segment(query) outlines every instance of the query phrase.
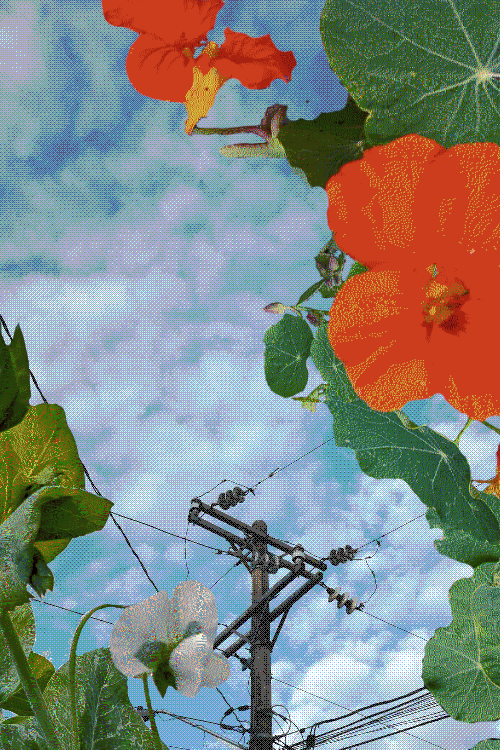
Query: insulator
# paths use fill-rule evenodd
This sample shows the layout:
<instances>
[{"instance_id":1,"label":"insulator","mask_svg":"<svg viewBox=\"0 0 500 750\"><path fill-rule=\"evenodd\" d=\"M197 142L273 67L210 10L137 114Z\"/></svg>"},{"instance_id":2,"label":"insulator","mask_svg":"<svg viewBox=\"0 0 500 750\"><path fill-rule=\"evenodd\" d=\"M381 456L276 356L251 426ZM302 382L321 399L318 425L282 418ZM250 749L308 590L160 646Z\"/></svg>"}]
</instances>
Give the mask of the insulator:
<instances>
[{"instance_id":1,"label":"insulator","mask_svg":"<svg viewBox=\"0 0 500 750\"><path fill-rule=\"evenodd\" d=\"M309 734L306 739L306 748L314 748L316 743L315 737L313 734Z\"/></svg>"},{"instance_id":2,"label":"insulator","mask_svg":"<svg viewBox=\"0 0 500 750\"><path fill-rule=\"evenodd\" d=\"M359 550L353 549L350 545L346 545L345 548L332 549L329 555L328 559L332 565L336 565L347 562L348 560L352 561L356 552Z\"/></svg>"},{"instance_id":3,"label":"insulator","mask_svg":"<svg viewBox=\"0 0 500 750\"><path fill-rule=\"evenodd\" d=\"M304 555L304 548L300 545L296 545L293 550L292 553L292 561L294 565L298 563L299 562L303 565L305 564Z\"/></svg>"},{"instance_id":4,"label":"insulator","mask_svg":"<svg viewBox=\"0 0 500 750\"><path fill-rule=\"evenodd\" d=\"M246 495L245 491L240 487L236 486L233 491L233 496L237 497L236 498L236 502L240 502L240 503L244 502Z\"/></svg>"},{"instance_id":5,"label":"insulator","mask_svg":"<svg viewBox=\"0 0 500 750\"><path fill-rule=\"evenodd\" d=\"M188 515L188 520L191 522L193 518L196 518L199 514L200 510L201 502L199 498L196 497L191 499L191 506Z\"/></svg>"},{"instance_id":6,"label":"insulator","mask_svg":"<svg viewBox=\"0 0 500 750\"><path fill-rule=\"evenodd\" d=\"M346 602L346 608L347 614L351 614L357 607L358 603L358 599L354 596L350 600Z\"/></svg>"},{"instance_id":7,"label":"insulator","mask_svg":"<svg viewBox=\"0 0 500 750\"><path fill-rule=\"evenodd\" d=\"M339 609L344 605L349 598L349 594L348 593L344 593L341 597L338 598L337 605Z\"/></svg>"},{"instance_id":8,"label":"insulator","mask_svg":"<svg viewBox=\"0 0 500 750\"><path fill-rule=\"evenodd\" d=\"M219 494L218 502L221 508L225 510L229 509L232 506L236 506L239 502L244 502L245 496L245 491L240 487L236 487L232 490L225 491Z\"/></svg>"},{"instance_id":9,"label":"insulator","mask_svg":"<svg viewBox=\"0 0 500 750\"><path fill-rule=\"evenodd\" d=\"M328 601L331 602L338 598L341 588L337 586L337 588L330 591L329 590L329 594Z\"/></svg>"},{"instance_id":10,"label":"insulator","mask_svg":"<svg viewBox=\"0 0 500 750\"><path fill-rule=\"evenodd\" d=\"M223 510L226 510L230 508L232 504L230 497L227 496L228 493L222 492L221 494L220 492L218 499L218 503Z\"/></svg>"}]
</instances>

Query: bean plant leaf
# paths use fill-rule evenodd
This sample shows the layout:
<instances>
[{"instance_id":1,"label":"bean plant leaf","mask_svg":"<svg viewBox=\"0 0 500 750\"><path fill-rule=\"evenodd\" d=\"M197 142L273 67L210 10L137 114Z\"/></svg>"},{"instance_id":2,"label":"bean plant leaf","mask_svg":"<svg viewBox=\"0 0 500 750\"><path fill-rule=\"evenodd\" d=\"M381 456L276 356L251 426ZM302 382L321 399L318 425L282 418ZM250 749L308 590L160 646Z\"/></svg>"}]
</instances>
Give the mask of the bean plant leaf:
<instances>
[{"instance_id":1,"label":"bean plant leaf","mask_svg":"<svg viewBox=\"0 0 500 750\"><path fill-rule=\"evenodd\" d=\"M29 363L24 338L19 325L17 325L10 345L6 344L0 332L0 432L18 425L24 418L30 406L29 401L31 395L30 384Z\"/></svg>"},{"instance_id":2,"label":"bean plant leaf","mask_svg":"<svg viewBox=\"0 0 500 750\"><path fill-rule=\"evenodd\" d=\"M350 97L344 109L321 114L312 121L301 118L281 124L278 139L285 151L287 159L293 169L302 170L310 187L318 186L325 188L330 177L338 172L344 164L362 158L366 143L364 133L364 123L368 113L360 108Z\"/></svg>"},{"instance_id":3,"label":"bean plant leaf","mask_svg":"<svg viewBox=\"0 0 500 750\"><path fill-rule=\"evenodd\" d=\"M421 134L448 148L458 143L471 142L488 142L500 144L500 89L497 84L499 60L498 30L500 26L500 4L476 0L465 2L437 2L433 0L409 0L403 4L390 0L326 0L320 19L321 38L331 67L362 109L370 112L363 128L369 145L382 145L409 133Z\"/></svg>"},{"instance_id":4,"label":"bean plant leaf","mask_svg":"<svg viewBox=\"0 0 500 750\"><path fill-rule=\"evenodd\" d=\"M2 630L0 628L0 707L10 710L4 702L9 699L20 689L21 683L17 669L6 640ZM13 626L16 631L25 654L29 654L31 651L35 642L35 621L32 609L29 602L17 607L10 614L10 618Z\"/></svg>"},{"instance_id":5,"label":"bean plant leaf","mask_svg":"<svg viewBox=\"0 0 500 750\"><path fill-rule=\"evenodd\" d=\"M28 663L42 693L53 675L55 671L54 665L44 656L33 651L28 654ZM19 684L7 700L0 702L0 708L7 710L21 716L33 716L33 710L19 679ZM24 630L19 630L19 636L24 635ZM10 614L11 620L17 610ZM12 664L13 669L17 672L16 665ZM29 603L22 606L31 607ZM3 680L5 674L1 671ZM10 655L8 648L7 651Z\"/></svg>"},{"instance_id":6,"label":"bean plant leaf","mask_svg":"<svg viewBox=\"0 0 500 750\"><path fill-rule=\"evenodd\" d=\"M156 750L154 738L144 721L133 707L128 695L127 680L114 666L108 648L99 648L76 657L76 693L79 745L86 750ZM61 748L74 748L73 742L69 679L69 662L65 662L54 674L43 692L43 697L56 730ZM14 724L0 723L0 750L46 750L46 745L39 733L37 721L34 717L28 717ZM167 750L166 744L162 743L162 750Z\"/></svg>"},{"instance_id":7,"label":"bean plant leaf","mask_svg":"<svg viewBox=\"0 0 500 750\"><path fill-rule=\"evenodd\" d=\"M490 562L478 566L471 577L455 581L449 591L449 599L454 619L448 627L440 627L426 644L423 661L422 678L425 686L447 713L456 720L465 722L496 721L500 716L500 564Z\"/></svg>"},{"instance_id":8,"label":"bean plant leaf","mask_svg":"<svg viewBox=\"0 0 500 750\"><path fill-rule=\"evenodd\" d=\"M285 398L295 395L303 390L307 384L308 376L306 361L309 356L313 337L309 325L302 319L286 313L280 321L269 329L264 335L265 351L265 375L267 383L273 392Z\"/></svg>"},{"instance_id":9,"label":"bean plant leaf","mask_svg":"<svg viewBox=\"0 0 500 750\"><path fill-rule=\"evenodd\" d=\"M29 601L28 584L41 596L53 588L54 578L47 564L66 548L72 538L85 535L102 529L106 523L113 503L106 499L86 492L83 465L79 459L75 440L67 425L64 410L58 405L41 404L31 406L21 423L0 433L0 605L9 611Z\"/></svg>"}]
</instances>

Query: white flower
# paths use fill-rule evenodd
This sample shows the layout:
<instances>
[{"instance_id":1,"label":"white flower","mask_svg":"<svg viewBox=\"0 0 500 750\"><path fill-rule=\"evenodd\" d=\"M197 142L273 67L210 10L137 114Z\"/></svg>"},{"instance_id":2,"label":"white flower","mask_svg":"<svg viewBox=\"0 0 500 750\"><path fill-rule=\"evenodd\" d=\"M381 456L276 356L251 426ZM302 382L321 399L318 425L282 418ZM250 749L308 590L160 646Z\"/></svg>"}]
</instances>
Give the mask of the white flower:
<instances>
[{"instance_id":1,"label":"white flower","mask_svg":"<svg viewBox=\"0 0 500 750\"><path fill-rule=\"evenodd\" d=\"M161 591L141 602L125 609L113 627L109 646L112 660L118 670L128 677L140 677L146 673L152 673L160 667L167 667L175 680L175 688L185 696L195 697L202 686L217 687L230 677L230 667L226 658L213 653L213 645L218 627L217 610L214 596L210 589L196 581L185 581L174 589L172 600L168 598L167 592Z\"/></svg>"}]
</instances>

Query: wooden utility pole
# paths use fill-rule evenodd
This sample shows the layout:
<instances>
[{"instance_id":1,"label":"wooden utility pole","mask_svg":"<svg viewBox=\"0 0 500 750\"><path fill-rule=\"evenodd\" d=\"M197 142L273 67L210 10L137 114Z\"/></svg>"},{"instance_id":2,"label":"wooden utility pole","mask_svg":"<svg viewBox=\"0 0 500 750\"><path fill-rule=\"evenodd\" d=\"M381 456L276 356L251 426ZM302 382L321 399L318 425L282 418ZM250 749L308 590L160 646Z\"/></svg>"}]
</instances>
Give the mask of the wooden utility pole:
<instances>
[{"instance_id":1,"label":"wooden utility pole","mask_svg":"<svg viewBox=\"0 0 500 750\"><path fill-rule=\"evenodd\" d=\"M246 493L238 487L220 495L218 502L208 505L196 497L192 499L188 521L225 538L231 546L226 554L239 558L252 577L252 604L216 637L213 646L227 658L234 655L241 661L243 670L249 668L251 672L250 740L248 750L273 750L272 721L271 654L289 610L297 601L316 585L320 584L327 590L329 602L337 600L337 607L345 606L348 613L363 608L363 604L357 605L357 598L340 593L340 588L332 589L322 583L323 572L327 570L326 559L334 565L353 559L356 550L347 545L345 549L332 550L328 558L320 560L304 551L301 545L292 545L268 535L266 523L262 520L256 521L251 526L217 509L216 504L225 510L244 501ZM271 611L269 603L297 578L305 578L306 582ZM214 518L244 533L244 538L205 519L201 514ZM276 574L281 567L290 571L269 589L269 574ZM237 651L249 643L251 660L238 656ZM224 650L219 647L233 634L240 637ZM281 620L271 640L270 634L270 624L281 615ZM238 629L251 618L251 632L241 634ZM268 552L269 545L285 553L279 556ZM306 563L320 572L314 573L306 568ZM286 559L286 555L291 555L291 562Z\"/></svg>"},{"instance_id":2,"label":"wooden utility pole","mask_svg":"<svg viewBox=\"0 0 500 750\"><path fill-rule=\"evenodd\" d=\"M252 638L251 653L252 657L251 678L251 705L249 750L273 750L272 723L271 653L269 607L268 599L254 613L252 617ZM267 568L267 543L257 538L255 542L256 552L252 574L252 604L256 603L269 591L269 576ZM252 524L252 528L267 536L267 524L260 519Z\"/></svg>"}]
</instances>

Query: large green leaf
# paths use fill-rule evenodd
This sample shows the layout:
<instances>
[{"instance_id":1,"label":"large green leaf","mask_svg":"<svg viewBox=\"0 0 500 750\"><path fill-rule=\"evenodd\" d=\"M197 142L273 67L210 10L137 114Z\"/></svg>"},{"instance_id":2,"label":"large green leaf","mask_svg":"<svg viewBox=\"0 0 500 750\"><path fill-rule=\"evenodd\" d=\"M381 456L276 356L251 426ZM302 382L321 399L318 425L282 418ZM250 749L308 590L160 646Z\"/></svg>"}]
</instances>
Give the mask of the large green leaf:
<instances>
[{"instance_id":1,"label":"large green leaf","mask_svg":"<svg viewBox=\"0 0 500 750\"><path fill-rule=\"evenodd\" d=\"M31 395L30 386L29 363L24 338L19 325L17 325L10 345L6 344L0 331L0 432L18 425L24 418L29 408L29 400Z\"/></svg>"},{"instance_id":2,"label":"large green leaf","mask_svg":"<svg viewBox=\"0 0 500 750\"><path fill-rule=\"evenodd\" d=\"M341 110L321 114L313 120L299 119L281 124L278 139L284 148L287 159L294 170L301 170L310 187L318 186L325 188L330 177L338 172L344 164L362 158L365 146L364 123L368 113L360 109L350 97L345 107Z\"/></svg>"},{"instance_id":3,"label":"large green leaf","mask_svg":"<svg viewBox=\"0 0 500 750\"><path fill-rule=\"evenodd\" d=\"M366 475L378 478L402 478L432 511L430 525L438 525L443 529L468 534L481 548L480 560L500 560L500 506L496 514L490 507L494 503L485 501L490 496L475 490L471 492L471 474L468 462L455 443L427 426L416 426L402 411L379 412L372 409L360 399L349 403L328 405L334 415L334 433L337 445L353 449L361 469ZM445 553L454 558L453 549ZM478 554L473 558L477 565ZM466 564L474 564L466 558Z\"/></svg>"},{"instance_id":4,"label":"large green leaf","mask_svg":"<svg viewBox=\"0 0 500 750\"><path fill-rule=\"evenodd\" d=\"M486 563L476 568L472 577L458 580L450 587L449 598L454 620L448 627L439 627L426 645L423 661L422 678L425 686L449 715L456 720L467 722L497 721L500 717L500 569L498 563Z\"/></svg>"},{"instance_id":5,"label":"large green leaf","mask_svg":"<svg viewBox=\"0 0 500 750\"><path fill-rule=\"evenodd\" d=\"M86 750L157 750L152 734L130 702L127 689L127 679L114 667L108 648L100 648L76 657L76 696L80 747ZM65 662L53 675L43 693L44 698L63 750L74 750L69 683L69 663ZM0 723L0 749L45 750L46 746L38 733L36 718L28 717L15 724ZM167 750L163 742L162 749Z\"/></svg>"},{"instance_id":6,"label":"large green leaf","mask_svg":"<svg viewBox=\"0 0 500 750\"><path fill-rule=\"evenodd\" d=\"M286 398L294 395L303 390L307 384L308 376L306 361L309 355L313 338L309 325L302 319L286 313L280 321L269 329L264 335L265 351L265 375L267 383L273 392Z\"/></svg>"},{"instance_id":7,"label":"large green leaf","mask_svg":"<svg viewBox=\"0 0 500 750\"><path fill-rule=\"evenodd\" d=\"M462 142L490 142L500 144L500 89L496 80L500 63L499 45L500 7L498 0L456 0L452 2L441 2L437 0L408 0L403 3L393 0L326 0L320 19L321 38L331 67L362 109L370 112L363 129L370 145L381 145L409 133L423 135L448 148Z\"/></svg>"},{"instance_id":8,"label":"large green leaf","mask_svg":"<svg viewBox=\"0 0 500 750\"><path fill-rule=\"evenodd\" d=\"M79 459L75 441L67 425L64 410L58 405L42 404L30 407L22 423L0 433L0 606L4 606L8 611L29 601L28 584L41 596L53 588L54 578L47 564L66 548L72 538L95 532L102 529L106 523L113 503L102 497L86 492L83 467Z\"/></svg>"},{"instance_id":9,"label":"large green leaf","mask_svg":"<svg viewBox=\"0 0 500 750\"><path fill-rule=\"evenodd\" d=\"M425 425L419 426L410 420L403 411L381 412L373 410L356 394L341 362L336 356L329 342L326 323L320 327L311 347L311 357L326 383L325 402L333 416L333 429L337 446L350 448L354 451L360 467L366 475L378 478L399 478L405 481L428 508L426 515L430 528L439 527L444 531L443 539L433 541L438 553L475 567L483 563L500 560L500 500L493 494L478 491L472 484L470 467L465 457L454 442Z\"/></svg>"}]
</instances>

